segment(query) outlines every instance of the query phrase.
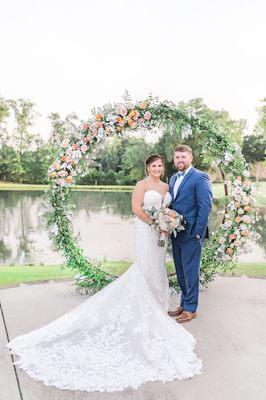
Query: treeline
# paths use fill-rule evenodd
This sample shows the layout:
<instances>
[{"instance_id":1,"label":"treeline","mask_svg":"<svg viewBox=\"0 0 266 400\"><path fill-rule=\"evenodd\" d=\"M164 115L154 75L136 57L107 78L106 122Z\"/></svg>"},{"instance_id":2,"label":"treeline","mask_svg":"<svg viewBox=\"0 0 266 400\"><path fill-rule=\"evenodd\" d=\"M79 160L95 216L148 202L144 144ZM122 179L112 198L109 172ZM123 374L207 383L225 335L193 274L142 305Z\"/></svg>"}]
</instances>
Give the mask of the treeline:
<instances>
[{"instance_id":1,"label":"treeline","mask_svg":"<svg viewBox=\"0 0 266 400\"><path fill-rule=\"evenodd\" d=\"M0 180L4 181L36 184L37 183L48 183L47 171L50 165L54 161L59 150L59 146L63 139L70 139L75 137L81 122L77 115L71 114L62 119L58 113L52 113L48 116L50 123L50 130L48 139L44 140L34 129L34 122L37 116L34 103L24 99L10 100L0 97ZM215 170L211 166L211 160L202 157L202 146L199 140L190 138L182 139L181 132L164 131L154 144L139 136L126 135L123 139L110 138L103 149L92 156L92 160L87 168L83 168L77 179L77 183L81 184L124 185L131 185L144 176L144 160L150 153L160 153L166 158L166 176L170 176L174 171L172 160L172 152L177 143L186 143L194 149L194 165L199 168L215 174ZM186 103L180 102L179 107L192 108L199 115L219 124L228 130L233 139L241 146L246 159L250 164L254 176L257 180L262 174L265 161L266 129L266 97L258 109L258 121L253 131L248 133L245 120L232 120L227 112L223 110L219 111L212 110L205 105L202 99L194 99Z\"/></svg>"}]
</instances>

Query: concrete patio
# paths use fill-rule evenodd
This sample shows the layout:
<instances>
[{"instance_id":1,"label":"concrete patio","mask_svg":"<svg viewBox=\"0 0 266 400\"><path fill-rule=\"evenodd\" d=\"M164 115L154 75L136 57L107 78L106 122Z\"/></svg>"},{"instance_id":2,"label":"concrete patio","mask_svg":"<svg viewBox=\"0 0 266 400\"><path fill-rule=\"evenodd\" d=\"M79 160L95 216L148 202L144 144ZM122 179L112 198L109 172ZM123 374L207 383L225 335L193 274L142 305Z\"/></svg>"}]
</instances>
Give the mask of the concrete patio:
<instances>
[{"instance_id":1,"label":"concrete patio","mask_svg":"<svg viewBox=\"0 0 266 400\"><path fill-rule=\"evenodd\" d=\"M22 371L13 366L9 350L5 347L7 342L7 335L11 339L50 322L60 316L85 300L85 298L77 294L71 282L53 282L31 285L22 285L18 287L0 290L0 297L2 314L0 318L0 400L86 400L194 400L266 400L266 280L243 277L217 277L207 290L201 293L200 305L198 318L184 326L198 339L197 354L203 361L203 373L192 379L184 381L175 381L168 383L147 383L137 390L128 390L124 392L110 394L66 391L47 386L30 378ZM177 299L172 296L172 305L176 305Z\"/></svg>"}]
</instances>

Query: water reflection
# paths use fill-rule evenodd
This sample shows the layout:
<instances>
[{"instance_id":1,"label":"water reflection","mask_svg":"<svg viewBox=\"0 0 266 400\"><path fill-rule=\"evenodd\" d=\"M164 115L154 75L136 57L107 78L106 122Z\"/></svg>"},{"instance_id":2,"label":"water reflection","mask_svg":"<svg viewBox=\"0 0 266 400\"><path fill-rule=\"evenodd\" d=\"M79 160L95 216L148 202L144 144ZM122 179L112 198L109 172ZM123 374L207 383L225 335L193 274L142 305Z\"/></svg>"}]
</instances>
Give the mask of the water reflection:
<instances>
[{"instance_id":1,"label":"water reflection","mask_svg":"<svg viewBox=\"0 0 266 400\"><path fill-rule=\"evenodd\" d=\"M75 234L79 234L79 240L88 257L115 259L133 259L133 226L134 220L131 210L131 193L111 192L75 192L75 201L76 207L73 213L73 227ZM7 264L12 263L19 264L32 263L36 264L43 263L50 264L63 262L60 255L54 251L44 228L43 219L39 216L38 211L43 201L43 191L0 191L0 263ZM266 234L265 223L266 207L262 207L257 210L261 218L256 224L256 230L261 234L261 238L256 243L252 243L252 252L241 257L245 261L265 261L266 243ZM210 221L210 230L215 232L221 221L221 215L216 213L223 208L223 200L219 201L215 200Z\"/></svg>"}]
</instances>

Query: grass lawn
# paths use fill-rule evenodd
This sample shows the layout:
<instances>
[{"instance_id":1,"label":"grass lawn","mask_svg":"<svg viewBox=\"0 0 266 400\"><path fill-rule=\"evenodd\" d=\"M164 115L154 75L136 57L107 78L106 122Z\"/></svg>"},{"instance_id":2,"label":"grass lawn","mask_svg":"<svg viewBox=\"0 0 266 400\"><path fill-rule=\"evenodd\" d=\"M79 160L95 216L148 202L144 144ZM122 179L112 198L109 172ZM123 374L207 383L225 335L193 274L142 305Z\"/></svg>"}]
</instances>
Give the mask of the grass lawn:
<instances>
[{"instance_id":1,"label":"grass lawn","mask_svg":"<svg viewBox=\"0 0 266 400\"><path fill-rule=\"evenodd\" d=\"M4 286L17 284L25 282L30 282L40 280L60 279L65 278L72 278L75 274L75 272L68 269L63 269L59 266L50 265L48 266L23 266L17 265L15 266L0 266L0 287Z\"/></svg>"},{"instance_id":2,"label":"grass lawn","mask_svg":"<svg viewBox=\"0 0 266 400\"><path fill-rule=\"evenodd\" d=\"M73 190L82 191L100 191L117 192L121 191L126 192L131 192L134 186L125 186L111 185L107 186L101 185L76 185ZM0 190L44 190L48 189L48 185L20 184L16 183L12 183L0 182ZM260 182L257 186L257 194L256 199L259 205L266 205L266 182ZM219 183L212 184L214 196L216 198L223 198L224 194L223 184Z\"/></svg>"},{"instance_id":3,"label":"grass lawn","mask_svg":"<svg viewBox=\"0 0 266 400\"><path fill-rule=\"evenodd\" d=\"M236 274L244 274L250 276L257 276L266 277L266 263L242 263L238 265L236 270L233 272Z\"/></svg>"},{"instance_id":4,"label":"grass lawn","mask_svg":"<svg viewBox=\"0 0 266 400\"><path fill-rule=\"evenodd\" d=\"M109 186L101 185L76 185L73 190L80 191L104 191L113 192L122 191L131 192L135 186L107 185ZM0 190L18 190L43 191L47 189L48 189L49 185L35 184L24 184L14 183L0 182Z\"/></svg>"},{"instance_id":5,"label":"grass lawn","mask_svg":"<svg viewBox=\"0 0 266 400\"><path fill-rule=\"evenodd\" d=\"M266 262L264 263L239 263L237 267L232 274L238 274L242 275L243 274L253 276L266 276ZM131 264L131 262L123 261L105 261L103 265L102 269L108 272L117 276L121 274L126 271ZM173 272L175 271L173 262L167 262L166 264L167 272ZM232 275L231 271L226 274Z\"/></svg>"},{"instance_id":6,"label":"grass lawn","mask_svg":"<svg viewBox=\"0 0 266 400\"><path fill-rule=\"evenodd\" d=\"M0 287L5 287L12 285L29 282L62 279L68 278L71 279L78 272L64 269L57 265L41 266L21 266L17 265L15 266L0 266ZM255 276L266 277L266 263L240 263L234 273L235 274L243 274L251 276ZM105 261L102 268L107 272L118 276L127 270L131 263L130 261ZM168 272L174 272L173 262L168 262L166 266ZM228 275L232 275L231 271Z\"/></svg>"}]
</instances>

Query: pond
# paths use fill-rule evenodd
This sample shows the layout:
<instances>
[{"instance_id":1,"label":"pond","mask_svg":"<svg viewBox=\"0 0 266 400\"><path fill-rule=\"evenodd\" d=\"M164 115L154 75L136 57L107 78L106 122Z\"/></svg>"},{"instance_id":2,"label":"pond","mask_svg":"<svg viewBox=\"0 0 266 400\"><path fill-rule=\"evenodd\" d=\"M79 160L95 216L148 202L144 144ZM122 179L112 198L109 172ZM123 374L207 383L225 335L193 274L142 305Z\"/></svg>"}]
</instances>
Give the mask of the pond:
<instances>
[{"instance_id":1,"label":"pond","mask_svg":"<svg viewBox=\"0 0 266 400\"><path fill-rule=\"evenodd\" d=\"M79 242L89 258L116 260L129 260L133 258L133 230L134 218L131 211L131 193L119 192L81 192L75 192L75 201L76 207L73 213L73 226L75 234L79 235ZM40 214L40 208L43 202L43 191L0 191L0 264L7 264L57 264L63 261L60 255L54 251L53 247L44 228L44 222ZM266 207L262 207L257 210L261 218L256 224L256 230L262 234L261 239L250 243L250 251L240 256L240 260L244 262L265 262L266 245L264 240L265 236L265 227ZM223 207L223 201L215 200L210 220L210 230L214 231L219 225L222 216L216 212Z\"/></svg>"}]
</instances>

